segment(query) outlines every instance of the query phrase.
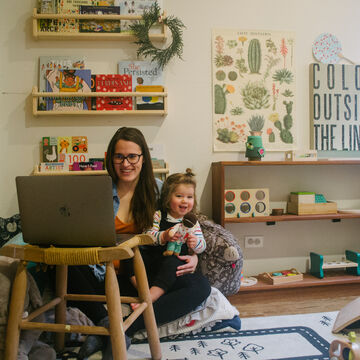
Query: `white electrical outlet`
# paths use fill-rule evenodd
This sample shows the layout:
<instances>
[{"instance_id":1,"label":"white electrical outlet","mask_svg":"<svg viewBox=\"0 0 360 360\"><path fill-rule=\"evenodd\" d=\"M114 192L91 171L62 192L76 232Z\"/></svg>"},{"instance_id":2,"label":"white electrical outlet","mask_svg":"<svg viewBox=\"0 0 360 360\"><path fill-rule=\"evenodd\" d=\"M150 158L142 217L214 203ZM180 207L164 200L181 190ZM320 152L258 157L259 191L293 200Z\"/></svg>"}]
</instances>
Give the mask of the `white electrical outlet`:
<instances>
[{"instance_id":1,"label":"white electrical outlet","mask_svg":"<svg viewBox=\"0 0 360 360\"><path fill-rule=\"evenodd\" d=\"M245 248L262 248L264 245L264 236L256 235L248 235L250 236L245 236Z\"/></svg>"}]
</instances>

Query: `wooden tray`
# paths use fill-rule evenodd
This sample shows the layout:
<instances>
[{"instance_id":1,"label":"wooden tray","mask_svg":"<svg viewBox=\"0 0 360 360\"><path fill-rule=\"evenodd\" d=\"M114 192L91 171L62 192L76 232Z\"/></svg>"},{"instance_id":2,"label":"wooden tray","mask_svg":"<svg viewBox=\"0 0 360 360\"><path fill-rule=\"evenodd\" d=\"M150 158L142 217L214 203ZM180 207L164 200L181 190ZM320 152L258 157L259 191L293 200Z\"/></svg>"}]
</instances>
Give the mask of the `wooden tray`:
<instances>
[{"instance_id":1,"label":"wooden tray","mask_svg":"<svg viewBox=\"0 0 360 360\"><path fill-rule=\"evenodd\" d=\"M322 203L315 203L311 204L303 203L288 202L287 207L287 212L290 214L300 215L321 214L330 214L337 213L337 203L328 201L330 202Z\"/></svg>"},{"instance_id":2,"label":"wooden tray","mask_svg":"<svg viewBox=\"0 0 360 360\"><path fill-rule=\"evenodd\" d=\"M270 273L266 272L258 275L260 276L257 276L264 281L273 285L283 284L292 282L301 281L303 280L303 274L299 272L294 268L291 269L277 271ZM285 272L290 272L295 275L284 275L272 276L273 273L282 273Z\"/></svg>"}]
</instances>

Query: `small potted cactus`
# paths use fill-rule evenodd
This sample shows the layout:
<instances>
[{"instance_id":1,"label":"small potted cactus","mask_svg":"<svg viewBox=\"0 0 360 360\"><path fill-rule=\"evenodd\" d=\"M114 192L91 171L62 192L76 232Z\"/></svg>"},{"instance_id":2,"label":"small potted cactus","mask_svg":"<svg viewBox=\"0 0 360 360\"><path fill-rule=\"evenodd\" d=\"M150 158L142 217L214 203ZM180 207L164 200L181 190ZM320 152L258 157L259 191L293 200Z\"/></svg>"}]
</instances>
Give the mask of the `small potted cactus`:
<instances>
[{"instance_id":1,"label":"small potted cactus","mask_svg":"<svg viewBox=\"0 0 360 360\"><path fill-rule=\"evenodd\" d=\"M265 122L265 120L263 116L261 115L252 115L248 121L248 124L250 128L250 134L253 136L261 136L263 127Z\"/></svg>"},{"instance_id":2,"label":"small potted cactus","mask_svg":"<svg viewBox=\"0 0 360 360\"><path fill-rule=\"evenodd\" d=\"M246 144L246 151L245 156L251 161L260 161L265 154L265 149L263 148L262 139L261 134L262 136L262 131L265 121L264 117L261 115L252 115L248 121L248 124L250 128L250 136L248 136Z\"/></svg>"}]
</instances>

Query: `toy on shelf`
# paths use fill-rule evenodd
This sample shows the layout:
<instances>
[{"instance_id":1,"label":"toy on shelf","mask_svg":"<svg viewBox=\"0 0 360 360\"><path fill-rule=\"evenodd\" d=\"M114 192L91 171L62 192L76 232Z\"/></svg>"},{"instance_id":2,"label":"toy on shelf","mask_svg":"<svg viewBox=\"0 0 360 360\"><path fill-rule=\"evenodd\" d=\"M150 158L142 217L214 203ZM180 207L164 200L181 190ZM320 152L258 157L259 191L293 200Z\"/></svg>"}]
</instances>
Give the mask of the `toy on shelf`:
<instances>
[{"instance_id":1,"label":"toy on shelf","mask_svg":"<svg viewBox=\"0 0 360 360\"><path fill-rule=\"evenodd\" d=\"M360 345L354 341L356 341L356 336L355 332L350 332L348 335L348 341L340 340L334 340L330 345L329 352L330 360L360 360Z\"/></svg>"},{"instance_id":2,"label":"toy on shelf","mask_svg":"<svg viewBox=\"0 0 360 360\"><path fill-rule=\"evenodd\" d=\"M285 152L285 161L316 161L317 159L317 150L313 150L301 151L290 150Z\"/></svg>"},{"instance_id":3,"label":"toy on shelf","mask_svg":"<svg viewBox=\"0 0 360 360\"><path fill-rule=\"evenodd\" d=\"M315 276L321 279L324 277L324 270L329 269L345 268L347 273L353 275L360 276L360 253L353 251L347 250L345 251L346 261L334 261L324 262L324 258L323 255L312 252L310 252L310 263L311 261L310 269L310 273Z\"/></svg>"},{"instance_id":4,"label":"toy on shelf","mask_svg":"<svg viewBox=\"0 0 360 360\"><path fill-rule=\"evenodd\" d=\"M268 216L270 215L269 196L269 189L225 189L224 199L225 203L224 206L225 214L225 218L236 218L249 217Z\"/></svg>"},{"instance_id":5,"label":"toy on shelf","mask_svg":"<svg viewBox=\"0 0 360 360\"><path fill-rule=\"evenodd\" d=\"M326 201L324 195L320 194L316 194L313 192L307 192L302 191L298 192L291 192L289 198L287 205L287 212L290 214L300 215L319 214L328 214L337 213L337 203L330 201Z\"/></svg>"},{"instance_id":6,"label":"toy on shelf","mask_svg":"<svg viewBox=\"0 0 360 360\"><path fill-rule=\"evenodd\" d=\"M260 273L258 277L262 280L273 285L283 284L292 282L301 281L303 280L303 274L298 271L294 268L291 268L293 269L276 271L271 273L267 272L261 274Z\"/></svg>"}]
</instances>

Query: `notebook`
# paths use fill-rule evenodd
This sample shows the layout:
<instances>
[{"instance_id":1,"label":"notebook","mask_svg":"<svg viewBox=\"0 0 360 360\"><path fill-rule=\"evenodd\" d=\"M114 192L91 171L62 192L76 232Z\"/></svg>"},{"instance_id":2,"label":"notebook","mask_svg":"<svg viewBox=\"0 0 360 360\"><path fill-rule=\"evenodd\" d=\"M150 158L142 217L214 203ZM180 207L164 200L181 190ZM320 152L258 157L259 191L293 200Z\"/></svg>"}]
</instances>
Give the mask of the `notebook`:
<instances>
[{"instance_id":1,"label":"notebook","mask_svg":"<svg viewBox=\"0 0 360 360\"><path fill-rule=\"evenodd\" d=\"M115 231L112 188L112 182L110 176L95 176L87 175L81 176L54 175L50 176L22 176L16 177L16 185L24 242L35 245L50 245L82 247L95 246L113 246L117 244L117 240Z\"/></svg>"}]
</instances>

